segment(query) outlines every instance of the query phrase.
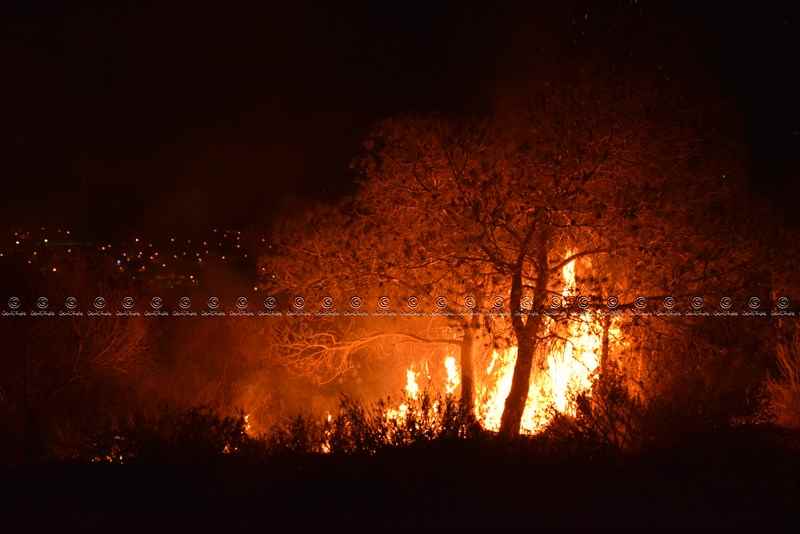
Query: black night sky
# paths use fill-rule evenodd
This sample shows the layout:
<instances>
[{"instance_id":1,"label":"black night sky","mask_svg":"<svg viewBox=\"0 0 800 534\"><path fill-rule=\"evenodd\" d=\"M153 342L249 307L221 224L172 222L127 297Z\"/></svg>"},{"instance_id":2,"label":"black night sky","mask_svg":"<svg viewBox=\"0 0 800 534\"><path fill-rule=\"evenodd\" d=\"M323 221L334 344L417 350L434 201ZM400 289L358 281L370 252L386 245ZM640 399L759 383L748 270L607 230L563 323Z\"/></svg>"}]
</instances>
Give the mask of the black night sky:
<instances>
[{"instance_id":1,"label":"black night sky","mask_svg":"<svg viewBox=\"0 0 800 534\"><path fill-rule=\"evenodd\" d=\"M744 125L753 192L792 218L800 153L800 86L796 78L797 17L794 9L776 4L757 12L728 3L699 8L646 2L616 2L601 8L579 1L558 9L510 5L467 8L459 3L325 6L231 6L146 2L84 3L8 2L2 9L2 140L4 187L1 220L8 225L62 221L88 236L115 236L132 228L174 228L185 231L217 224L245 227L269 224L270 214L306 198L333 199L351 190L353 177L348 167L369 127L384 117L409 112L470 113L487 105L500 80L526 75L522 66L536 51L519 44L558 34L558 45L585 51L611 46L631 52L618 58L636 68L674 69L676 83L692 84L692 76L681 72L681 55L668 53L680 41L735 102Z\"/></svg>"}]
</instances>

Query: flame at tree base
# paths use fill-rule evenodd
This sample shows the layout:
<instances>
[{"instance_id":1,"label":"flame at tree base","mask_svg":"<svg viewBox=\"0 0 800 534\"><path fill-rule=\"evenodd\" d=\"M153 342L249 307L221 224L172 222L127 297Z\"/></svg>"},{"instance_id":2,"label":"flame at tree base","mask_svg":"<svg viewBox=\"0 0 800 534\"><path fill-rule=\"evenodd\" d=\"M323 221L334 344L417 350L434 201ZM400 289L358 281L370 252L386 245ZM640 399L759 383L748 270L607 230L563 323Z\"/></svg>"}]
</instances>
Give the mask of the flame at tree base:
<instances>
[{"instance_id":1,"label":"flame at tree base","mask_svg":"<svg viewBox=\"0 0 800 534\"><path fill-rule=\"evenodd\" d=\"M519 431L524 434L534 434L543 430L553 417L554 411L566 415L575 415L576 409L574 398L579 394L590 392L599 360L594 351L584 346L577 348L567 341L564 351L552 351L548 354L545 369L531 377L531 381ZM490 431L499 431L506 398L510 393L517 354L517 347L511 347L502 351L494 351L489 365L486 371L487 383L492 377L491 384L479 386L475 408L476 417L483 428Z\"/></svg>"},{"instance_id":2,"label":"flame at tree base","mask_svg":"<svg viewBox=\"0 0 800 534\"><path fill-rule=\"evenodd\" d=\"M597 375L601 337L592 332L592 322L579 322L570 328L571 334L566 341L550 348L547 355L545 368L532 375L527 399L521 422L521 434L535 434L545 429L555 413L574 416L576 412L575 397L580 394L589 394ZM499 431L506 398L510 392L517 355L517 347L493 352L490 362L477 387L474 412L479 423L487 431ZM386 417L396 421L402 421L408 412L409 402L417 399L419 394L416 372L410 367L406 372L405 394L408 400L394 409L387 410ZM447 355L444 360L446 379L443 389L446 395L454 394L459 384L456 357Z\"/></svg>"},{"instance_id":3,"label":"flame at tree base","mask_svg":"<svg viewBox=\"0 0 800 534\"><path fill-rule=\"evenodd\" d=\"M577 315L568 317L567 322L560 324L551 318L546 318L544 337L552 337L560 341L548 344L544 368L536 371L532 375L520 429L522 434L534 434L542 431L552 419L555 413L574 416L576 412L575 398L580 394L589 394L598 372L602 342L602 329L599 319L592 313L587 311ZM485 430L499 431L506 398L510 393L517 354L517 347L510 347L504 350L494 351L483 377L478 377L476 390L474 412L478 421ZM448 355L444 360L447 380L443 387L447 395L453 394L459 384L456 358ZM562 267L563 296L567 298L576 294L575 260ZM407 369L406 394L409 399L416 399L419 389L413 369ZM404 402L397 410L388 410L387 417L394 419L402 418L409 408ZM615 325L612 330L619 332Z\"/></svg>"}]
</instances>

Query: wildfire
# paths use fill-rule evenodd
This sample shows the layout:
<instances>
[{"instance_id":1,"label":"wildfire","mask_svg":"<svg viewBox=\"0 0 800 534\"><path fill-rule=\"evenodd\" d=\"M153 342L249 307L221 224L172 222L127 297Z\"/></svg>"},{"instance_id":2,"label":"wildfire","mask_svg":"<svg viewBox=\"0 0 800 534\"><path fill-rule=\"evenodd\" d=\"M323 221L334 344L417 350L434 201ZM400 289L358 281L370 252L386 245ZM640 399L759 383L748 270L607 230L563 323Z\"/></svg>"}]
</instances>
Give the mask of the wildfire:
<instances>
[{"instance_id":1,"label":"wildfire","mask_svg":"<svg viewBox=\"0 0 800 534\"><path fill-rule=\"evenodd\" d=\"M593 374L599 362L596 352L600 345L599 338L582 328L566 342L562 351L558 348L551 350L547 357L545 369L532 377L521 425L521 433L534 434L542 430L551 419L551 408L568 415L575 415L574 395L591 390ZM488 368L476 402L476 414L481 424L485 429L495 431L499 430L506 397L510 392L517 351L517 347L511 347L505 350L493 352L491 362Z\"/></svg>"},{"instance_id":2,"label":"wildfire","mask_svg":"<svg viewBox=\"0 0 800 534\"><path fill-rule=\"evenodd\" d=\"M565 326L557 324L554 320L547 319L546 334L557 334L566 341L550 345L544 359L546 368L533 374L521 425L521 433L534 434L543 430L552 417L553 411L569 415L575 415L575 395L590 391L599 362L599 355L602 343L598 319L588 310ZM482 427L491 431L499 431L506 398L510 391L517 354L517 347L510 347L504 350L494 351L483 376L478 378L475 413ZM455 357L447 355L443 361L446 374L444 392L452 395L460 383L458 365ZM576 289L574 260L563 267L562 274L564 284L563 297L574 296ZM406 383L405 392L409 399L416 399L419 393L415 372L410 367L406 372ZM387 410L387 418L404 418L409 406L403 402L398 408Z\"/></svg>"},{"instance_id":3,"label":"wildfire","mask_svg":"<svg viewBox=\"0 0 800 534\"><path fill-rule=\"evenodd\" d=\"M541 431L551 419L553 409L564 414L575 415L574 395L590 390L599 361L598 354L602 341L597 331L598 320L587 311L575 321L570 321L562 335L567 341L551 345L546 358L546 366L543 372L533 374L521 425L521 432L531 434ZM505 400L510 391L517 351L517 347L511 347L503 351L494 352L486 372L485 383L480 390L476 412L483 427L495 431L499 430ZM566 264L562 269L563 288L562 295L566 297L574 296L576 289L575 260ZM547 319L547 333L554 333L557 326L555 321Z\"/></svg>"}]
</instances>

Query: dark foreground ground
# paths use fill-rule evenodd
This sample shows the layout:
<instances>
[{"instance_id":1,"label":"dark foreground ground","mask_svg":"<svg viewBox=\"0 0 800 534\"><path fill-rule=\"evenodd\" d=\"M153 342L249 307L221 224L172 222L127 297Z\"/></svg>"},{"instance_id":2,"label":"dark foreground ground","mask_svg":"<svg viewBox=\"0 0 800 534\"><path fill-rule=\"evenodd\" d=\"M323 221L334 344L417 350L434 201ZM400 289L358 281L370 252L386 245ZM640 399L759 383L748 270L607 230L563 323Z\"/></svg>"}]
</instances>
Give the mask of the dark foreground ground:
<instances>
[{"instance_id":1,"label":"dark foreground ground","mask_svg":"<svg viewBox=\"0 0 800 534\"><path fill-rule=\"evenodd\" d=\"M258 461L227 457L205 463L180 466L130 465L47 465L10 468L1 473L4 517L26 527L90 527L104 530L185 528L236 528L348 526L371 528L386 526L433 526L472 527L495 526L702 527L781 526L793 529L800 518L800 454L796 436L776 431L750 429L688 438L680 445L626 457L566 446L556 451L525 443L508 446L484 441L439 442L416 448L387 451L372 457L284 456Z\"/></svg>"}]
</instances>

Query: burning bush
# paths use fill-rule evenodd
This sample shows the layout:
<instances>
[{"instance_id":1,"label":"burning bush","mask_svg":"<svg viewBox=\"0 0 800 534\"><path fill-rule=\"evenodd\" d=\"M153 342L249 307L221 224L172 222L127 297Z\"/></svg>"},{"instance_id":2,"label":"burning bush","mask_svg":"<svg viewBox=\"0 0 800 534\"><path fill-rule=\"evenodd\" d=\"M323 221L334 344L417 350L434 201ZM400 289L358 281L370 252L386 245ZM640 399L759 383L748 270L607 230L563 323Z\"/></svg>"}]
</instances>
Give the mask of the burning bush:
<instances>
[{"instance_id":1,"label":"burning bush","mask_svg":"<svg viewBox=\"0 0 800 534\"><path fill-rule=\"evenodd\" d=\"M352 454L373 454L385 448L407 446L442 439L466 438L478 431L475 422L467 409L450 396L433 396L426 392L415 399L407 397L396 410L390 398L368 405L346 396L342 397L336 414L329 414L323 421L314 416L297 416L282 425L275 426L267 437L268 449L273 452Z\"/></svg>"}]
</instances>

